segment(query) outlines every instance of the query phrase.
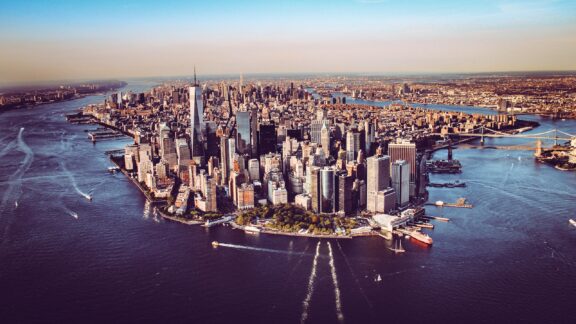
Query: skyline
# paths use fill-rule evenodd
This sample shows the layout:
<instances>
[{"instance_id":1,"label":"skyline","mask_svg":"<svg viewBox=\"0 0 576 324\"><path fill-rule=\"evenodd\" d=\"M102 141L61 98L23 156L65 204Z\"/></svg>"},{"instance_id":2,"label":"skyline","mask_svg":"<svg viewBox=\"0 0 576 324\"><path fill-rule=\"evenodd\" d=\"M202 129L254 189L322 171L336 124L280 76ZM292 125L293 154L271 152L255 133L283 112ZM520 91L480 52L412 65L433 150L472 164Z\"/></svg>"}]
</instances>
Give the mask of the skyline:
<instances>
[{"instance_id":1,"label":"skyline","mask_svg":"<svg viewBox=\"0 0 576 324\"><path fill-rule=\"evenodd\" d=\"M240 3L229 1L213 1L206 3L170 1L159 4L149 1L135 1L84 3L61 1L49 5L38 1L4 4L0 16L0 40L5 48L0 53L0 83L96 78L161 77L191 75L195 64L201 74L274 73L466 73L510 71L576 70L576 63L570 59L576 56L576 4L568 1L475 1L464 4L453 1L413 1L407 4L390 1L346 1L306 3L302 1L255 1Z\"/></svg>"}]
</instances>

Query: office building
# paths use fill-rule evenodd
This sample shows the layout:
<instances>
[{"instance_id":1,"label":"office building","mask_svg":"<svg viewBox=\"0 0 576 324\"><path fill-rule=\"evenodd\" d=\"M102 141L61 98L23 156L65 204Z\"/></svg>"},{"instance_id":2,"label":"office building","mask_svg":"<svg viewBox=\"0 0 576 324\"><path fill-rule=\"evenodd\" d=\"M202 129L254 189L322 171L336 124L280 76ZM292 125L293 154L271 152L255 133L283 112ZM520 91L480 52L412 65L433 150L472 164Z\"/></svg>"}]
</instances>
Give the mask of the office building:
<instances>
[{"instance_id":1,"label":"office building","mask_svg":"<svg viewBox=\"0 0 576 324\"><path fill-rule=\"evenodd\" d=\"M236 115L236 148L238 153L243 154L251 154L251 131L250 116L250 112L246 111L238 111Z\"/></svg>"},{"instance_id":2,"label":"office building","mask_svg":"<svg viewBox=\"0 0 576 324\"><path fill-rule=\"evenodd\" d=\"M416 167L417 169L416 160L416 147L415 143L410 143L405 142L401 143L390 143L388 146L388 154L390 157L391 164L399 160L403 160L410 165L410 182L415 182L416 178Z\"/></svg>"},{"instance_id":3,"label":"office building","mask_svg":"<svg viewBox=\"0 0 576 324\"><path fill-rule=\"evenodd\" d=\"M350 176L345 172L338 173L337 180L338 191L337 196L337 211L342 213L345 215L349 215L353 210L353 198L352 189L354 181L354 177Z\"/></svg>"},{"instance_id":4,"label":"office building","mask_svg":"<svg viewBox=\"0 0 576 324\"><path fill-rule=\"evenodd\" d=\"M408 204L409 200L410 186L410 164L403 160L398 160L393 163L392 168L392 186L396 192L397 202L398 206L402 207Z\"/></svg>"},{"instance_id":5,"label":"office building","mask_svg":"<svg viewBox=\"0 0 576 324\"><path fill-rule=\"evenodd\" d=\"M327 127L325 122L321 129L321 145L324 152L325 157L329 157L330 155L330 147L331 149L330 142L330 132Z\"/></svg>"},{"instance_id":6,"label":"office building","mask_svg":"<svg viewBox=\"0 0 576 324\"><path fill-rule=\"evenodd\" d=\"M335 173L334 169L327 167L322 168L320 171L320 213L334 213L336 206L336 184Z\"/></svg>"},{"instance_id":7,"label":"office building","mask_svg":"<svg viewBox=\"0 0 576 324\"><path fill-rule=\"evenodd\" d=\"M200 160L200 164L204 153L204 140L203 136L204 132L204 118L202 90L196 79L196 73L194 73L194 84L189 88L190 110L191 132L191 145L192 157L196 160Z\"/></svg>"},{"instance_id":8,"label":"office building","mask_svg":"<svg viewBox=\"0 0 576 324\"><path fill-rule=\"evenodd\" d=\"M258 154L261 155L269 153L276 153L277 139L275 125L273 124L260 124L259 131L259 135Z\"/></svg>"}]
</instances>

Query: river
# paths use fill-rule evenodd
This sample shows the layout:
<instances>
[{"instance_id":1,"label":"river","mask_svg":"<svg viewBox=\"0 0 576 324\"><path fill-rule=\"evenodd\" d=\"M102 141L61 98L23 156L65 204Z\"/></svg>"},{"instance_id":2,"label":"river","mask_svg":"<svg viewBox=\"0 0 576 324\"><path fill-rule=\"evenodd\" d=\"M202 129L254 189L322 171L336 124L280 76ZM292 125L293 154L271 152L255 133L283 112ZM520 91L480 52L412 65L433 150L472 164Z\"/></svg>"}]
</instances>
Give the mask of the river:
<instances>
[{"instance_id":1,"label":"river","mask_svg":"<svg viewBox=\"0 0 576 324\"><path fill-rule=\"evenodd\" d=\"M104 97L97 95L75 100L4 112L0 116L0 313L1 322L195 322L199 323L272 322L280 323L309 322L483 322L576 322L573 306L576 294L576 229L568 224L568 218L576 218L576 172L562 172L534 161L531 151L456 149L453 157L462 161L463 173L458 175L432 175L432 182L461 180L467 183L467 188L430 188L430 199L450 202L465 196L474 205L474 209L426 208L429 215L451 217L450 223L437 222L435 230L427 230L434 239L434 246L429 248L408 240L402 241L407 253L395 256L386 248L394 244L375 237L339 241L249 234L225 227L205 229L161 220L135 186L121 174L113 175L105 172L110 163L104 154L106 150L121 148L130 140L101 141L92 146L84 132L94 125L68 125L63 115L89 103L100 103ZM576 121L556 121L530 116L542 124L534 132L556 128L576 134ZM513 145L528 140L512 139L487 139L487 144ZM129 82L128 89L141 92L154 82ZM209 244L215 240L225 244L215 249ZM437 151L434 158L443 158L447 151ZM85 200L84 194L91 194L94 201Z\"/></svg>"}]
</instances>

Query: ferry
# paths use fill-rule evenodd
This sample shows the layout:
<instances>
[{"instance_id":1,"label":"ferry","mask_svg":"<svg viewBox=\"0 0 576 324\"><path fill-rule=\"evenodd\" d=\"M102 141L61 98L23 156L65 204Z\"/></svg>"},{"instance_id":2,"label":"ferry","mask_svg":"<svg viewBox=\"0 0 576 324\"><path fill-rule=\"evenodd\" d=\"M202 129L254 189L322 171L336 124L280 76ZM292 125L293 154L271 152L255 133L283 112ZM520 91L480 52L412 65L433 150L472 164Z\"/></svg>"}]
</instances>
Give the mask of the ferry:
<instances>
[{"instance_id":1,"label":"ferry","mask_svg":"<svg viewBox=\"0 0 576 324\"><path fill-rule=\"evenodd\" d=\"M212 243L211 243L214 248L218 247L219 246L219 242L217 241L212 241Z\"/></svg>"},{"instance_id":2,"label":"ferry","mask_svg":"<svg viewBox=\"0 0 576 324\"><path fill-rule=\"evenodd\" d=\"M431 245L433 244L433 241L431 237L426 234L416 231L412 231L411 233L410 231L410 236L415 239L421 242Z\"/></svg>"},{"instance_id":3,"label":"ferry","mask_svg":"<svg viewBox=\"0 0 576 324\"><path fill-rule=\"evenodd\" d=\"M246 233L254 234L258 234L260 231L260 229L254 226L245 226L244 229Z\"/></svg>"},{"instance_id":4,"label":"ferry","mask_svg":"<svg viewBox=\"0 0 576 324\"><path fill-rule=\"evenodd\" d=\"M576 226L576 220L572 219L570 219L569 222L571 225Z\"/></svg>"}]
</instances>

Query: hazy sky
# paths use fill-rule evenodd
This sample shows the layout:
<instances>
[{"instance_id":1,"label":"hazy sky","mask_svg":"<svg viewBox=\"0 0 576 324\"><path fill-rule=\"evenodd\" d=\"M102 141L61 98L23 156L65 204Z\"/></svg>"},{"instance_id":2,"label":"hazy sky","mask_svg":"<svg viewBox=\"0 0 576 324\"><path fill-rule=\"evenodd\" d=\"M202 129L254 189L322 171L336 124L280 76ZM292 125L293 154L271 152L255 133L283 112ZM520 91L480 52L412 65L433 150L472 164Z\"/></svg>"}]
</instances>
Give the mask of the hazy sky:
<instances>
[{"instance_id":1,"label":"hazy sky","mask_svg":"<svg viewBox=\"0 0 576 324\"><path fill-rule=\"evenodd\" d=\"M543 70L576 70L576 1L548 0L537 1L461 0L457 1L419 0L406 1L378 0L287 1L281 0L258 1L222 0L187 1L163 0L146 1L22 0L12 1L0 0L0 81L151 76L190 75L196 64L199 74L281 72L368 72L372 73L419 72L457 72Z\"/></svg>"}]
</instances>

